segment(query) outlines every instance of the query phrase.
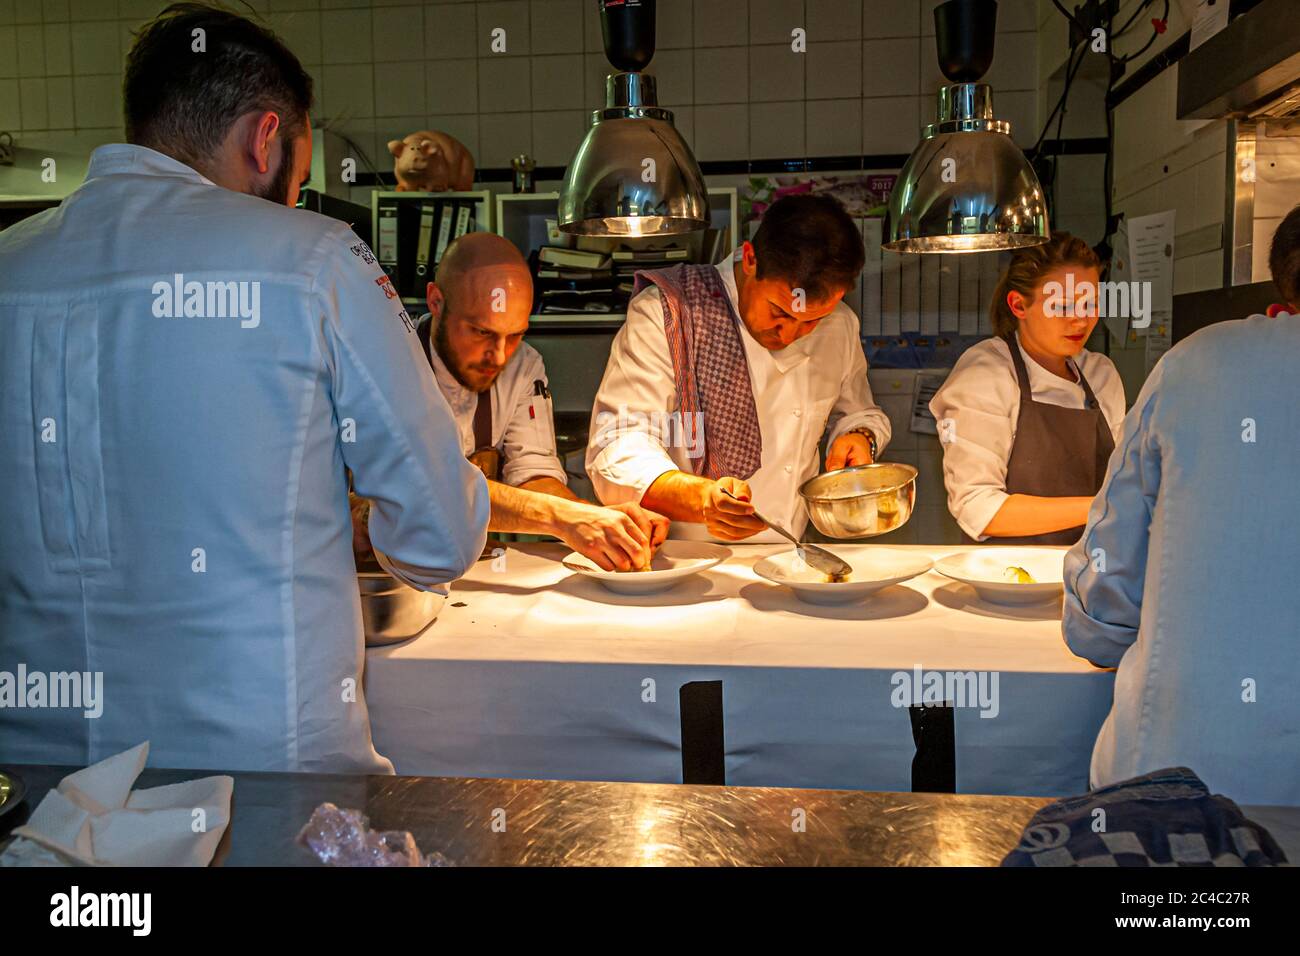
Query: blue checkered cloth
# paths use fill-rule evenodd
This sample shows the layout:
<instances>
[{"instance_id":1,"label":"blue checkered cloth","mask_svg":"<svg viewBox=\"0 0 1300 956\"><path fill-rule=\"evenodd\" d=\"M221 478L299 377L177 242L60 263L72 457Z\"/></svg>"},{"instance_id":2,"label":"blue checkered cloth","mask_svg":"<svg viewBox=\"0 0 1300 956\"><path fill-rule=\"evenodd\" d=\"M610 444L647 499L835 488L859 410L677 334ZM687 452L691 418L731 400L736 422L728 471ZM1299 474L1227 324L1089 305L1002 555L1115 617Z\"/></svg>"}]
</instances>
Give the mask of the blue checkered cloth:
<instances>
[{"instance_id":1,"label":"blue checkered cloth","mask_svg":"<svg viewBox=\"0 0 1300 956\"><path fill-rule=\"evenodd\" d=\"M1001 865L1033 867L1090 866L1156 867L1171 866L1264 866L1287 865L1287 857L1267 830L1246 818L1235 802L1223 796L1210 794L1205 784L1188 767L1162 769L1078 796L1059 800L1040 809L1028 823L1016 848L1006 856Z\"/></svg>"}]
</instances>

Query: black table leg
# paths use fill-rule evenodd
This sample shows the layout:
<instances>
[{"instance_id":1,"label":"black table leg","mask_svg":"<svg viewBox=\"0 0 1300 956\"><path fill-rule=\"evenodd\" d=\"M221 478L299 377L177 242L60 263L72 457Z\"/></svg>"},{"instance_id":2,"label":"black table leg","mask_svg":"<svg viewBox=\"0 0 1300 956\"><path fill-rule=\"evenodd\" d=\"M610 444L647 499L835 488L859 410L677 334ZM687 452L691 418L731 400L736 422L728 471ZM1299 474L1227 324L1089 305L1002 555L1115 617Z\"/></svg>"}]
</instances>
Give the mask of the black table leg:
<instances>
[{"instance_id":1,"label":"black table leg","mask_svg":"<svg viewBox=\"0 0 1300 956\"><path fill-rule=\"evenodd\" d=\"M725 756L722 681L693 681L682 685L679 689L683 784L725 785Z\"/></svg>"},{"instance_id":2,"label":"black table leg","mask_svg":"<svg viewBox=\"0 0 1300 956\"><path fill-rule=\"evenodd\" d=\"M955 793L955 743L954 710L950 701L941 704L909 706L909 712L916 752L912 762L912 792Z\"/></svg>"}]
</instances>

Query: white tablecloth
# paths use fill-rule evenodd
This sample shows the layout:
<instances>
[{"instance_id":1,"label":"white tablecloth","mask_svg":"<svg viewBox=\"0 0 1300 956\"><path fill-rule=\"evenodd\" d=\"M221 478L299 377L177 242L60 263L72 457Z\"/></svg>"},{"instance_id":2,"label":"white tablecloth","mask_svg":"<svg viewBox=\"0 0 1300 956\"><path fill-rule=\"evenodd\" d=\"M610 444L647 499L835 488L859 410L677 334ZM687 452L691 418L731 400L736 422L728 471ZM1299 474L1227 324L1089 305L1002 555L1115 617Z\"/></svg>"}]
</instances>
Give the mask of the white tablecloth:
<instances>
[{"instance_id":1,"label":"white tablecloth","mask_svg":"<svg viewBox=\"0 0 1300 956\"><path fill-rule=\"evenodd\" d=\"M689 681L723 681L726 783L740 785L908 791L915 752L908 709L891 702L897 673L986 671L997 676L997 715L984 718L974 705L954 709L957 787L961 793L1060 795L1085 791L1091 746L1111 701L1113 675L1071 655L1060 637L1060 600L1022 609L983 604L972 590L933 571L878 593L862 603L838 607L811 606L753 574L752 565L780 546L737 546L729 560L663 594L635 597L616 595L560 566L560 545L518 545L494 563L484 559L455 587L437 621L413 641L369 650L365 680L376 747L404 774L660 782L682 781L679 687ZM961 548L907 546L936 558Z\"/></svg>"}]
</instances>

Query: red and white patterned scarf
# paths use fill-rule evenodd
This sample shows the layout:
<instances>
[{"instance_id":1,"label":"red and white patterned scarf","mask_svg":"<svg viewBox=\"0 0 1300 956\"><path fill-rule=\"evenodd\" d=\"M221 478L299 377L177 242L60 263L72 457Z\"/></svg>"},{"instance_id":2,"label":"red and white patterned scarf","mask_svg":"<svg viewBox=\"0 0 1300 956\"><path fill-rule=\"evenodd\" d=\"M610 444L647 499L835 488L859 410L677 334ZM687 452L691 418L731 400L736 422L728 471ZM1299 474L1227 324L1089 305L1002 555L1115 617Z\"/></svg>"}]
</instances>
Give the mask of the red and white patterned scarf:
<instances>
[{"instance_id":1,"label":"red and white patterned scarf","mask_svg":"<svg viewBox=\"0 0 1300 956\"><path fill-rule=\"evenodd\" d=\"M696 474L712 479L729 476L747 480L760 468L762 453L761 431L741 334L741 321L732 306L721 276L714 266L681 264L666 269L638 272L635 277L634 296L652 283L660 290L664 313L664 327L673 364L679 414L690 441L695 442L695 424L702 421L703 455L691 461Z\"/></svg>"}]
</instances>

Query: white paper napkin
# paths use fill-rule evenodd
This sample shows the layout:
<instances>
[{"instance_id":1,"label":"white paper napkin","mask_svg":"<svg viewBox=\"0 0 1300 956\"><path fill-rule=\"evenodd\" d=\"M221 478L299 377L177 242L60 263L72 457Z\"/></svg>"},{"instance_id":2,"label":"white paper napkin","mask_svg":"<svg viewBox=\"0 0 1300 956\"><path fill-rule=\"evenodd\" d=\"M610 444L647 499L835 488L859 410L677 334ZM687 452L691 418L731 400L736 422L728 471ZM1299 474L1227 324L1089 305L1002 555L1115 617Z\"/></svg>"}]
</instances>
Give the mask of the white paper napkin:
<instances>
[{"instance_id":1,"label":"white paper napkin","mask_svg":"<svg viewBox=\"0 0 1300 956\"><path fill-rule=\"evenodd\" d=\"M132 786L145 765L150 744L146 742L67 776L41 801L26 824L13 830L15 839L0 857L0 866L55 865L208 866L230 818L233 777L214 776L133 792Z\"/></svg>"}]
</instances>

